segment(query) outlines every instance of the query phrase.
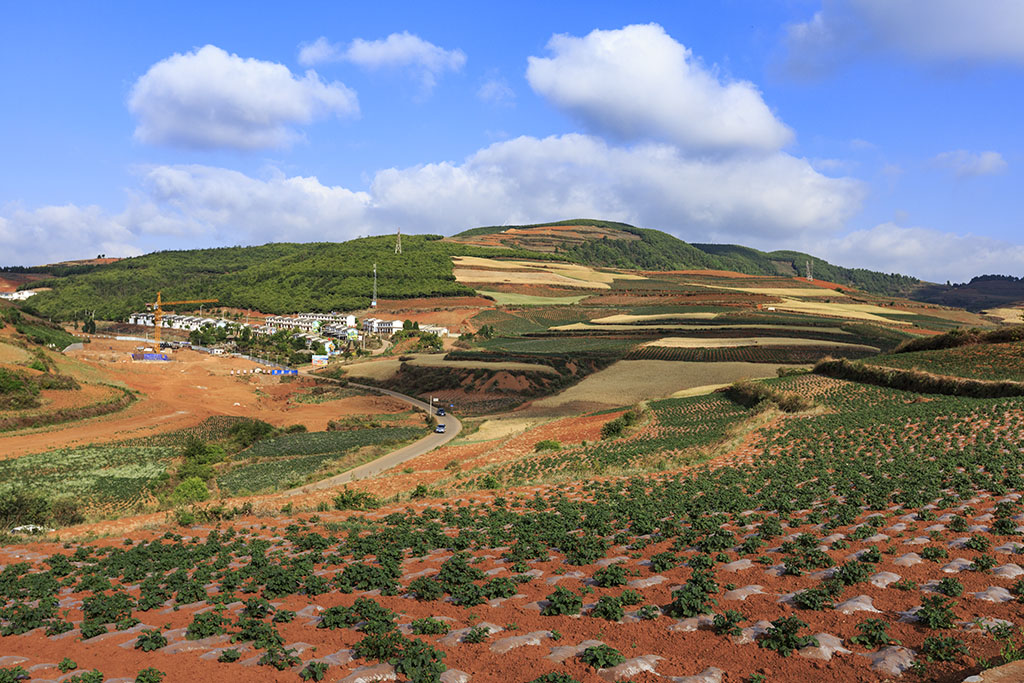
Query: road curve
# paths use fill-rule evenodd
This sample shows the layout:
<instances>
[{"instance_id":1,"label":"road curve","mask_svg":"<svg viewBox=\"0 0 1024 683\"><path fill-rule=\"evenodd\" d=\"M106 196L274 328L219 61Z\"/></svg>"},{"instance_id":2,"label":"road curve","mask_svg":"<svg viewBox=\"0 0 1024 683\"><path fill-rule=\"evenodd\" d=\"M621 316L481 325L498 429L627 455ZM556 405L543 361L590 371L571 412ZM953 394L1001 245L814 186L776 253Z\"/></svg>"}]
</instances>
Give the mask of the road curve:
<instances>
[{"instance_id":1,"label":"road curve","mask_svg":"<svg viewBox=\"0 0 1024 683\"><path fill-rule=\"evenodd\" d=\"M458 419L449 414L437 420L446 425L446 434L431 433L410 445L384 455L374 460L332 477L282 492L291 496L335 487L352 481L370 478L435 449L454 439L461 432L462 424ZM350 382L346 385L378 392L398 399L426 412L429 408L428 403L397 392L373 386ZM304 372L300 374L322 380L334 381L332 379Z\"/></svg>"}]
</instances>

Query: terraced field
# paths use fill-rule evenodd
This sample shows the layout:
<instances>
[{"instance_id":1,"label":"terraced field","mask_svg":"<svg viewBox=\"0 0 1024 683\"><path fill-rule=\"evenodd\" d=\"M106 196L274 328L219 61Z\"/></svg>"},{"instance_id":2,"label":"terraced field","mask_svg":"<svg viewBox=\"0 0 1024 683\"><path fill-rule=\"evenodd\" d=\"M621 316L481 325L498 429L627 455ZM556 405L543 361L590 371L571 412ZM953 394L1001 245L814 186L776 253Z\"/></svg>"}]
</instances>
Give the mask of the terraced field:
<instances>
[{"instance_id":1,"label":"terraced field","mask_svg":"<svg viewBox=\"0 0 1024 683\"><path fill-rule=\"evenodd\" d=\"M906 369L917 369L936 374L987 380L1005 380L1024 381L1024 341L998 344L975 344L950 349L883 355L865 360L867 364Z\"/></svg>"}]
</instances>

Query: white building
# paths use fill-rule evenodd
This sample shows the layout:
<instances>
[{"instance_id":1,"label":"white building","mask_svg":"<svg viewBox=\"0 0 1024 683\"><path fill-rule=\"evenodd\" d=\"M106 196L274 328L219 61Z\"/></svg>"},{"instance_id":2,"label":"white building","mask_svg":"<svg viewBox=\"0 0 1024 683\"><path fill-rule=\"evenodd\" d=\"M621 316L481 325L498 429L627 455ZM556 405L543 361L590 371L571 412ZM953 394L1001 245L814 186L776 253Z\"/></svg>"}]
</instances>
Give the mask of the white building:
<instances>
[{"instance_id":1,"label":"white building","mask_svg":"<svg viewBox=\"0 0 1024 683\"><path fill-rule=\"evenodd\" d=\"M362 327L364 331L386 336L390 336L403 329L403 322L398 320L385 320L374 318L367 318L363 320Z\"/></svg>"},{"instance_id":2,"label":"white building","mask_svg":"<svg viewBox=\"0 0 1024 683\"><path fill-rule=\"evenodd\" d=\"M21 290L23 291L8 292L0 293L0 299L19 301L26 300L38 292L34 290Z\"/></svg>"}]
</instances>

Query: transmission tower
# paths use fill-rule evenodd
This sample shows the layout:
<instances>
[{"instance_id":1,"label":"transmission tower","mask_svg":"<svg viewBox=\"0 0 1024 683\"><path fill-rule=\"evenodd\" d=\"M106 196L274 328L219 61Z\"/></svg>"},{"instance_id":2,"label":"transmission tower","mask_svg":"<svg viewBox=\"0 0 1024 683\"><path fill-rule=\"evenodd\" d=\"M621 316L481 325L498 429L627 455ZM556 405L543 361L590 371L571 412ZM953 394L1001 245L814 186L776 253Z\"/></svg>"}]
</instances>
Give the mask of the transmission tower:
<instances>
[{"instance_id":1,"label":"transmission tower","mask_svg":"<svg viewBox=\"0 0 1024 683\"><path fill-rule=\"evenodd\" d=\"M397 232L395 251L394 253L399 255L402 254L401 236L400 227Z\"/></svg>"},{"instance_id":2,"label":"transmission tower","mask_svg":"<svg viewBox=\"0 0 1024 683\"><path fill-rule=\"evenodd\" d=\"M806 260L806 274L807 272L806 279L809 281L813 281L812 272L812 266L810 260Z\"/></svg>"},{"instance_id":3,"label":"transmission tower","mask_svg":"<svg viewBox=\"0 0 1024 683\"><path fill-rule=\"evenodd\" d=\"M373 294L371 303L371 307L376 309L377 305L377 265L378 264L374 263L373 270Z\"/></svg>"}]
</instances>

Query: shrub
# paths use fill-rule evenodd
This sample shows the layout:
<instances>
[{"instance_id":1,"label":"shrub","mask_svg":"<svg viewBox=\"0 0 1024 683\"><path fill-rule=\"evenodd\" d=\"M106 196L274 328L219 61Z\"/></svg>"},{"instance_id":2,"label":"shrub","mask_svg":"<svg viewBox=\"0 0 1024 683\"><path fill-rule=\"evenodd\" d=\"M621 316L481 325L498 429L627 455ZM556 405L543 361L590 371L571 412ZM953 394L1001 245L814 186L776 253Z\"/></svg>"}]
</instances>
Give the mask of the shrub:
<instances>
[{"instance_id":1,"label":"shrub","mask_svg":"<svg viewBox=\"0 0 1024 683\"><path fill-rule=\"evenodd\" d=\"M899 645L900 641L893 639L887 633L888 623L882 619L876 618L872 618L859 623L857 627L860 633L850 638L851 643L872 649L876 649L888 645Z\"/></svg>"},{"instance_id":2,"label":"shrub","mask_svg":"<svg viewBox=\"0 0 1024 683\"><path fill-rule=\"evenodd\" d=\"M411 622L411 630L414 635L439 635L448 632L448 625L443 621L430 617L426 617L415 620Z\"/></svg>"},{"instance_id":3,"label":"shrub","mask_svg":"<svg viewBox=\"0 0 1024 683\"><path fill-rule=\"evenodd\" d=\"M586 648L580 655L580 660L596 669L602 669L616 666L626 661L625 656L617 650L603 644Z\"/></svg>"},{"instance_id":4,"label":"shrub","mask_svg":"<svg viewBox=\"0 0 1024 683\"><path fill-rule=\"evenodd\" d=\"M470 628L463 637L463 642L474 644L482 643L490 637L491 633L489 627L480 625Z\"/></svg>"},{"instance_id":5,"label":"shrub","mask_svg":"<svg viewBox=\"0 0 1024 683\"><path fill-rule=\"evenodd\" d=\"M594 573L593 578L598 586L605 588L621 586L627 584L625 570L621 563L616 563L600 569Z\"/></svg>"},{"instance_id":6,"label":"shrub","mask_svg":"<svg viewBox=\"0 0 1024 683\"><path fill-rule=\"evenodd\" d=\"M145 652L153 651L165 647L168 643L167 638L161 633L159 629L144 629L135 641L135 649L140 649Z\"/></svg>"},{"instance_id":7,"label":"shrub","mask_svg":"<svg viewBox=\"0 0 1024 683\"><path fill-rule=\"evenodd\" d=\"M965 642L960 638L953 636L944 637L936 636L930 636L924 639L921 651L929 661L949 662L958 660L960 658L969 654L969 651Z\"/></svg>"},{"instance_id":8,"label":"shrub","mask_svg":"<svg viewBox=\"0 0 1024 683\"><path fill-rule=\"evenodd\" d=\"M722 614L716 614L713 620L712 627L713 632L719 635L728 635L733 636L740 635L741 630L738 625L747 618L740 612L735 610L727 610Z\"/></svg>"},{"instance_id":9,"label":"shrub","mask_svg":"<svg viewBox=\"0 0 1024 683\"><path fill-rule=\"evenodd\" d=\"M135 678L135 683L160 683L167 674L153 667L149 667L140 671Z\"/></svg>"},{"instance_id":10,"label":"shrub","mask_svg":"<svg viewBox=\"0 0 1024 683\"><path fill-rule=\"evenodd\" d=\"M299 674L300 679L306 681L323 681L326 676L329 666L326 662L310 662Z\"/></svg>"},{"instance_id":11,"label":"shrub","mask_svg":"<svg viewBox=\"0 0 1024 683\"><path fill-rule=\"evenodd\" d=\"M758 640L759 647L775 650L779 654L784 657L788 657L793 651L809 646L815 646L819 644L816 638L809 636L802 636L796 635L800 630L807 627L807 623L794 616L778 618L772 621L772 627L765 632Z\"/></svg>"},{"instance_id":12,"label":"shrub","mask_svg":"<svg viewBox=\"0 0 1024 683\"><path fill-rule=\"evenodd\" d=\"M922 605L915 615L918 621L924 624L931 629L949 629L954 625L955 615L952 609L953 602L941 596L925 596L922 601Z\"/></svg>"},{"instance_id":13,"label":"shrub","mask_svg":"<svg viewBox=\"0 0 1024 683\"><path fill-rule=\"evenodd\" d=\"M171 496L171 501L176 505L181 505L201 502L209 498L209 491L204 481L200 478L196 476L190 476L182 481L174 490Z\"/></svg>"},{"instance_id":14,"label":"shrub","mask_svg":"<svg viewBox=\"0 0 1024 683\"><path fill-rule=\"evenodd\" d=\"M610 596L601 596L590 613L591 617L604 619L610 621L620 621L624 616L624 611L621 602L618 598Z\"/></svg>"},{"instance_id":15,"label":"shrub","mask_svg":"<svg viewBox=\"0 0 1024 683\"><path fill-rule=\"evenodd\" d=\"M563 447L559 441L552 439L540 440L535 444L534 451L539 452L557 450L559 450Z\"/></svg>"},{"instance_id":16,"label":"shrub","mask_svg":"<svg viewBox=\"0 0 1024 683\"><path fill-rule=\"evenodd\" d=\"M345 486L334 498L333 502L335 509L342 510L368 510L375 509L381 506L382 502L378 497L369 492L352 490Z\"/></svg>"},{"instance_id":17,"label":"shrub","mask_svg":"<svg viewBox=\"0 0 1024 683\"><path fill-rule=\"evenodd\" d=\"M545 616L570 615L579 614L582 608L583 602L581 597L569 590L563 587L557 587L555 591L546 597L548 604L543 607L540 615Z\"/></svg>"}]
</instances>

